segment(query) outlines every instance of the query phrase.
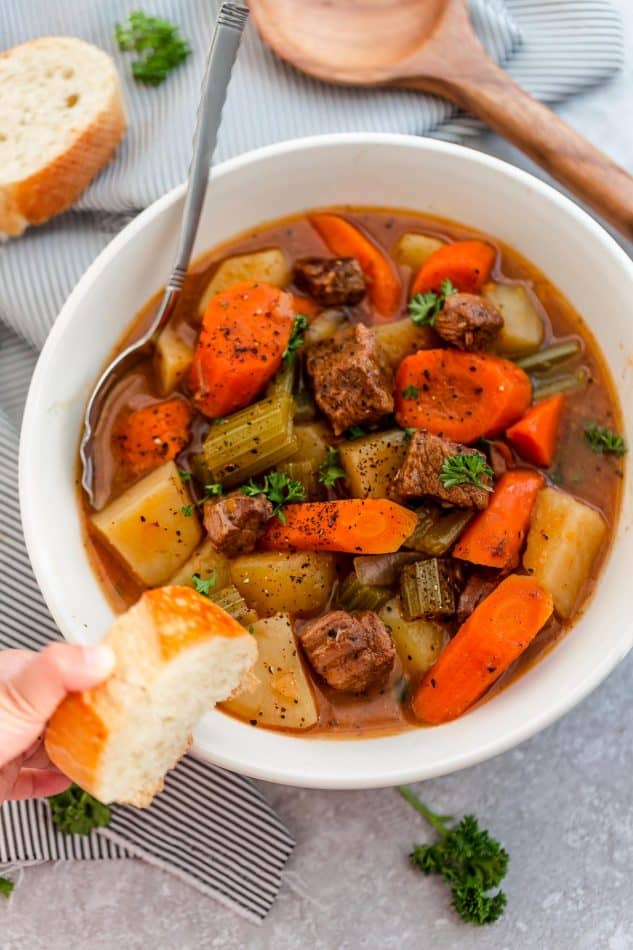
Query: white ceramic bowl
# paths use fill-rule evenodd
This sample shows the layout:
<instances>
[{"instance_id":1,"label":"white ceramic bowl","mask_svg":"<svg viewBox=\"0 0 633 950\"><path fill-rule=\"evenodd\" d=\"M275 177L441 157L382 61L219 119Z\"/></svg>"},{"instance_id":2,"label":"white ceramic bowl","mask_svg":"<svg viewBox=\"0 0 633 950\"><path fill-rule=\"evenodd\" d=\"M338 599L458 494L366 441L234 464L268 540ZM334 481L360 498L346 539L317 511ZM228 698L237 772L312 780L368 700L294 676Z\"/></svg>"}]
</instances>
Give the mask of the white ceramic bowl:
<instances>
[{"instance_id":1,"label":"white ceramic bowl","mask_svg":"<svg viewBox=\"0 0 633 950\"><path fill-rule=\"evenodd\" d=\"M567 198L520 170L481 153L427 139L359 133L291 141L256 151L224 163L213 171L194 254L198 254L252 226L314 206L345 204L408 208L448 217L478 228L510 244L539 266L570 300L598 336L625 407L633 404L633 263L599 225ZM114 617L88 562L82 544L75 483L78 441L85 403L98 372L136 312L167 278L175 247L183 196L182 186L161 198L136 218L105 249L75 287L52 331L35 370L24 417L20 461L20 490L26 540L34 568L49 607L65 638L87 644L100 638ZM197 728L195 752L218 764L262 779L296 785L338 788L385 786L448 773L500 753L542 729L576 704L605 678L633 645L633 622L629 588L633 555L633 498L628 477L616 540L594 597L570 634L512 686L458 720L439 727L414 730L395 736L358 740L298 738L251 727L218 712L208 715ZM625 414L628 442L633 445L633 416Z\"/></svg>"}]
</instances>

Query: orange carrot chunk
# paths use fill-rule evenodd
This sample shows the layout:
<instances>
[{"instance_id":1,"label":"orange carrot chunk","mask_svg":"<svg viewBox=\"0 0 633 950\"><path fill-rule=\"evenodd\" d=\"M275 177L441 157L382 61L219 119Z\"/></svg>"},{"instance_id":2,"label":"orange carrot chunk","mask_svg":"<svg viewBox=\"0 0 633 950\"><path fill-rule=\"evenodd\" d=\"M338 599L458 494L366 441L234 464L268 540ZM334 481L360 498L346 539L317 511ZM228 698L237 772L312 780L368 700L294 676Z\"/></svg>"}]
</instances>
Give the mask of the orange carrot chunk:
<instances>
[{"instance_id":1,"label":"orange carrot chunk","mask_svg":"<svg viewBox=\"0 0 633 950\"><path fill-rule=\"evenodd\" d=\"M302 295L292 294L292 304L295 314L302 314L308 318L311 321L323 308L310 298Z\"/></svg>"},{"instance_id":2,"label":"orange carrot chunk","mask_svg":"<svg viewBox=\"0 0 633 950\"><path fill-rule=\"evenodd\" d=\"M248 405L277 372L290 338L295 314L292 295L268 284L245 281L234 285L212 297L204 314L200 335L188 376L188 385L194 404L206 417L213 418L224 416Z\"/></svg>"},{"instance_id":3,"label":"orange carrot chunk","mask_svg":"<svg viewBox=\"0 0 633 950\"><path fill-rule=\"evenodd\" d=\"M397 423L404 428L425 428L434 433L468 445L482 437L497 435L522 416L531 402L531 384L526 373L510 361L488 354L472 354L456 350L428 349L404 358L396 373L395 407Z\"/></svg>"},{"instance_id":4,"label":"orange carrot chunk","mask_svg":"<svg viewBox=\"0 0 633 950\"><path fill-rule=\"evenodd\" d=\"M527 647L551 616L553 605L552 596L528 575L510 575L504 579L494 591L478 605L424 676L413 698L413 711L420 720L429 724L440 724L460 717L499 678Z\"/></svg>"},{"instance_id":5,"label":"orange carrot chunk","mask_svg":"<svg viewBox=\"0 0 633 950\"><path fill-rule=\"evenodd\" d=\"M173 397L166 400L142 407L127 414L115 428L114 436L122 463L130 475L139 476L174 458L188 444L190 437L190 425L193 413L188 403L182 397Z\"/></svg>"},{"instance_id":6,"label":"orange carrot chunk","mask_svg":"<svg viewBox=\"0 0 633 950\"><path fill-rule=\"evenodd\" d=\"M557 436L564 403L564 397L561 393L536 404L517 422L506 431L506 437L525 460L535 465L546 467L550 467L555 456Z\"/></svg>"},{"instance_id":7,"label":"orange carrot chunk","mask_svg":"<svg viewBox=\"0 0 633 950\"><path fill-rule=\"evenodd\" d=\"M496 256L496 249L485 242L477 240L466 240L444 245L432 253L422 265L415 278L411 290L412 295L432 291L439 292L443 281L449 279L456 289L462 292L478 293L489 278Z\"/></svg>"},{"instance_id":8,"label":"orange carrot chunk","mask_svg":"<svg viewBox=\"0 0 633 950\"><path fill-rule=\"evenodd\" d=\"M284 525L278 517L270 521L261 540L261 547L270 550L291 550L328 551L358 554L379 554L395 552L413 532L418 520L414 513L391 501L383 499L349 499L325 502L291 504L282 509L285 520Z\"/></svg>"},{"instance_id":9,"label":"orange carrot chunk","mask_svg":"<svg viewBox=\"0 0 633 950\"><path fill-rule=\"evenodd\" d=\"M528 530L532 509L544 480L540 473L525 469L514 469L505 473L497 483L488 506L469 523L453 550L454 557L484 566L502 569L512 569L518 565L520 553Z\"/></svg>"},{"instance_id":10,"label":"orange carrot chunk","mask_svg":"<svg viewBox=\"0 0 633 950\"><path fill-rule=\"evenodd\" d=\"M328 247L336 256L357 258L368 283L368 295L379 317L387 319L395 315L400 308L402 295L402 288L397 269L394 262L380 251L378 247L358 229L339 215L328 213L319 213L310 216L310 222Z\"/></svg>"}]
</instances>

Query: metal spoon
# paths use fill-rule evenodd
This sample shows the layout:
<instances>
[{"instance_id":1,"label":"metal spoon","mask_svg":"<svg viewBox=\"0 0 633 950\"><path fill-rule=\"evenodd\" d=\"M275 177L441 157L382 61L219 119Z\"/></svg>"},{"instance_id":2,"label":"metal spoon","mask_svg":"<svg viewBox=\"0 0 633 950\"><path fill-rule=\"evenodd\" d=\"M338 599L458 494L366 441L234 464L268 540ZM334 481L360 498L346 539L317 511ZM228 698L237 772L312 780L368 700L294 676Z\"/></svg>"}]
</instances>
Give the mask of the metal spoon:
<instances>
[{"instance_id":1,"label":"metal spoon","mask_svg":"<svg viewBox=\"0 0 633 950\"><path fill-rule=\"evenodd\" d=\"M114 383L126 369L138 361L170 319L182 290L196 234L208 182L209 170L220 124L222 111L231 74L249 11L238 3L224 2L218 13L201 90L179 240L174 266L165 286L163 297L153 321L141 337L118 354L101 375L87 405L80 454L83 468L82 485L93 507L101 507L95 503L93 454L96 429L105 401Z\"/></svg>"}]
</instances>

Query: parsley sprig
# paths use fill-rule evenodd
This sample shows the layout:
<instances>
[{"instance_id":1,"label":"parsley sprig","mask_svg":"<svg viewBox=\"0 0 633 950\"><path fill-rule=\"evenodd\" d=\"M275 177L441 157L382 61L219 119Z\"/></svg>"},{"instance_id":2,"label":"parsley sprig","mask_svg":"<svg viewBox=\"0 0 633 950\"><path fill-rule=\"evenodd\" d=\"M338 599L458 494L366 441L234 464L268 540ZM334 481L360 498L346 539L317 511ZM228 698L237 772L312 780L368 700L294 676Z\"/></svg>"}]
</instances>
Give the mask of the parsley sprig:
<instances>
[{"instance_id":1,"label":"parsley sprig","mask_svg":"<svg viewBox=\"0 0 633 950\"><path fill-rule=\"evenodd\" d=\"M464 921L476 925L491 924L503 914L507 900L505 893L499 889L493 894L488 893L498 887L507 872L509 857L502 845L484 829L480 829L477 819L471 815L467 815L450 828L446 823L452 820L449 816L437 815L425 806L408 787L403 786L398 789L401 794L416 810L420 812L439 834L439 841L433 845L423 844L415 846L410 856L412 864L426 875L439 874L451 887L453 907Z\"/></svg>"},{"instance_id":2,"label":"parsley sprig","mask_svg":"<svg viewBox=\"0 0 633 950\"><path fill-rule=\"evenodd\" d=\"M363 437L367 435L367 431L362 427L358 425L353 425L348 428L344 434L347 440L355 440Z\"/></svg>"},{"instance_id":3,"label":"parsley sprig","mask_svg":"<svg viewBox=\"0 0 633 950\"><path fill-rule=\"evenodd\" d=\"M286 349L283 354L283 359L291 366L295 359L297 350L303 346L304 342L304 333L309 325L308 317L301 313L297 313L295 317L288 344Z\"/></svg>"},{"instance_id":4,"label":"parsley sprig","mask_svg":"<svg viewBox=\"0 0 633 950\"><path fill-rule=\"evenodd\" d=\"M442 282L439 294L433 291L415 294L408 304L409 313L413 322L419 326L434 326L436 317L443 307L448 297L458 292L448 277Z\"/></svg>"},{"instance_id":5,"label":"parsley sprig","mask_svg":"<svg viewBox=\"0 0 633 950\"><path fill-rule=\"evenodd\" d=\"M0 877L0 895L8 899L11 894L15 885L13 881L5 877Z\"/></svg>"},{"instance_id":6,"label":"parsley sprig","mask_svg":"<svg viewBox=\"0 0 633 950\"><path fill-rule=\"evenodd\" d=\"M211 591L217 584L217 569L212 569L206 579L203 579L198 572L194 573L191 578L193 586L197 593L201 594L202 596L209 597Z\"/></svg>"},{"instance_id":7,"label":"parsley sprig","mask_svg":"<svg viewBox=\"0 0 633 950\"><path fill-rule=\"evenodd\" d=\"M444 488L448 489L467 484L473 485L491 492L493 487L482 480L485 476L491 480L494 476L494 472L484 457L478 454L467 454L463 453L446 457L443 462L440 470L439 477Z\"/></svg>"},{"instance_id":8,"label":"parsley sprig","mask_svg":"<svg viewBox=\"0 0 633 950\"><path fill-rule=\"evenodd\" d=\"M181 35L177 26L162 18L148 15L142 11L138 10L130 13L128 22L115 24L115 36L120 50L124 52L132 51L138 54L138 58L132 62L131 68L134 79L141 83L156 86L163 82L171 70L180 64L190 54L191 50L187 42Z\"/></svg>"},{"instance_id":9,"label":"parsley sprig","mask_svg":"<svg viewBox=\"0 0 633 950\"><path fill-rule=\"evenodd\" d=\"M627 446L622 436L604 427L592 423L584 427L585 437L591 448L595 453L622 455L627 452Z\"/></svg>"},{"instance_id":10,"label":"parsley sprig","mask_svg":"<svg viewBox=\"0 0 633 950\"><path fill-rule=\"evenodd\" d=\"M318 479L320 483L327 487L333 487L338 479L346 477L346 472L340 465L340 458L338 449L329 445L326 456L320 464L319 469Z\"/></svg>"},{"instance_id":11,"label":"parsley sprig","mask_svg":"<svg viewBox=\"0 0 633 950\"><path fill-rule=\"evenodd\" d=\"M273 506L271 517L278 516L282 524L286 524L286 519L281 507L286 504L305 501L306 497L301 481L290 479L285 473L273 472L265 476L263 485L259 485L252 479L240 489L243 495L254 496L261 494L266 496Z\"/></svg>"},{"instance_id":12,"label":"parsley sprig","mask_svg":"<svg viewBox=\"0 0 633 950\"><path fill-rule=\"evenodd\" d=\"M105 827L109 824L111 816L111 809L74 784L65 791L48 798L51 809L51 816L54 823L62 832L67 834L88 835L93 828Z\"/></svg>"}]
</instances>

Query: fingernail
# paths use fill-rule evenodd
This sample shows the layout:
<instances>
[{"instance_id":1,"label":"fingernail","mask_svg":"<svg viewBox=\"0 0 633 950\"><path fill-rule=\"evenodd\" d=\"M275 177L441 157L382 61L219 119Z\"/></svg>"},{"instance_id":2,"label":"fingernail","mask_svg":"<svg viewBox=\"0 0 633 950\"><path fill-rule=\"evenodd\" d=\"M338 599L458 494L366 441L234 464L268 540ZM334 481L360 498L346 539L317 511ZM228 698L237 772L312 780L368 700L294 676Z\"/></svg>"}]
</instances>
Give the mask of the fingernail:
<instances>
[{"instance_id":1,"label":"fingernail","mask_svg":"<svg viewBox=\"0 0 633 950\"><path fill-rule=\"evenodd\" d=\"M83 656L85 665L88 670L96 676L104 677L111 673L115 664L115 655L111 648L103 645L83 647Z\"/></svg>"}]
</instances>

